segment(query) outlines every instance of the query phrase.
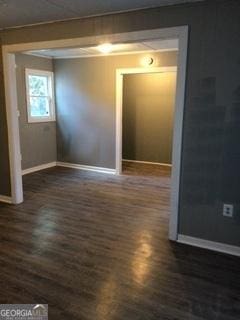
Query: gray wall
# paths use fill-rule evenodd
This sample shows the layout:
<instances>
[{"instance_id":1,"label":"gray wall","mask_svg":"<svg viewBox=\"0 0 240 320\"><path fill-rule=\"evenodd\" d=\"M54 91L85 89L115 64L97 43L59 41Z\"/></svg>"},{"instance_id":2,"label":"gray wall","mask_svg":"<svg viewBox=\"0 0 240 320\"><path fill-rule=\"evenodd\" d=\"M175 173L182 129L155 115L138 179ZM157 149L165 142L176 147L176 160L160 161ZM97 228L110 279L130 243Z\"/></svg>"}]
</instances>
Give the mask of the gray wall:
<instances>
[{"instance_id":1,"label":"gray wall","mask_svg":"<svg viewBox=\"0 0 240 320\"><path fill-rule=\"evenodd\" d=\"M3 75L2 56L2 50L0 47L0 195L7 195L7 196L11 194L10 175L10 169L8 153L9 153L8 144L8 134L6 117L5 102L5 97L3 81L4 81Z\"/></svg>"},{"instance_id":2,"label":"gray wall","mask_svg":"<svg viewBox=\"0 0 240 320\"><path fill-rule=\"evenodd\" d=\"M29 68L49 71L53 71L53 67L52 60L49 59L22 54L17 54L16 57L17 73L16 71L17 81L18 105L20 111L19 124L22 159L22 169L26 169L51 162L56 161L56 122L32 123L28 123L27 116L26 88L25 85L25 69Z\"/></svg>"},{"instance_id":3,"label":"gray wall","mask_svg":"<svg viewBox=\"0 0 240 320\"><path fill-rule=\"evenodd\" d=\"M187 75L183 138L183 144L180 193L180 214L179 229L180 233L205 239L240 246L240 234L239 209L235 212L236 216L233 220L222 217L222 202L230 202L239 207L240 203L239 191L240 187L240 146L239 142L240 128L240 48L239 44L240 26L240 0L213 0L202 2L143 10L133 12L54 23L10 30L0 32L0 37L3 44L70 38L92 35L105 34L187 25L189 26L189 46L187 68ZM8 164L8 156L6 148L7 141L5 120L1 120L4 128L0 143L5 149L3 157L4 168L1 168L1 177L0 194L9 194L9 186ZM0 107L5 115L3 95L1 96ZM3 87L1 83L0 89L2 93ZM0 62L0 75L2 70Z\"/></svg>"},{"instance_id":4,"label":"gray wall","mask_svg":"<svg viewBox=\"0 0 240 320\"><path fill-rule=\"evenodd\" d=\"M123 159L155 162L171 164L172 148L173 120L176 86L176 72L164 72L166 73L144 74L134 74L124 75L123 88Z\"/></svg>"},{"instance_id":5,"label":"gray wall","mask_svg":"<svg viewBox=\"0 0 240 320\"><path fill-rule=\"evenodd\" d=\"M58 149L57 156L59 161L109 168L115 168L115 151L116 109L115 105L116 79L116 68L139 67L143 54L132 54L128 55L90 58L68 59L60 59L54 61L57 114L57 139ZM164 52L155 54L156 60L161 61L161 66L173 66L177 64L177 52Z\"/></svg>"}]
</instances>

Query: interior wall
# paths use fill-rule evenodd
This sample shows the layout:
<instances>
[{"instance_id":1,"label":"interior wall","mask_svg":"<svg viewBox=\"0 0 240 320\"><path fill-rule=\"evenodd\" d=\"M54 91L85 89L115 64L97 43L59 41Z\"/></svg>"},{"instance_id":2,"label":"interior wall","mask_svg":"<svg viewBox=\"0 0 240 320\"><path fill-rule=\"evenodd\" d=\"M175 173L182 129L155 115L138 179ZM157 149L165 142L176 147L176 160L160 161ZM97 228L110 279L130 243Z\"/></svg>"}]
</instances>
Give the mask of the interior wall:
<instances>
[{"instance_id":1,"label":"interior wall","mask_svg":"<svg viewBox=\"0 0 240 320\"><path fill-rule=\"evenodd\" d=\"M115 151L116 147L116 68L140 67L142 58L145 54L131 54L129 55L66 59L60 59L54 60L57 114L57 157L59 161L114 169L116 165ZM176 66L177 62L177 51L154 53L155 61L162 66Z\"/></svg>"},{"instance_id":2,"label":"interior wall","mask_svg":"<svg viewBox=\"0 0 240 320\"><path fill-rule=\"evenodd\" d=\"M240 65L239 61L240 53L239 39L240 29L240 0L213 0L201 2L142 10L131 12L34 26L0 31L1 44L7 44L42 41L108 34L187 25L189 26L189 37L186 91L182 151L181 176L179 207L180 212L179 221L179 233L190 236L233 245L240 246L240 200L239 196L240 184L240 149L239 138L240 116ZM3 111L1 139L1 154L3 166L0 170L0 194L9 195L9 185L10 177L9 173L4 99L2 94L0 100L0 107ZM234 218L230 219L223 217L222 212L223 203L233 203L235 207ZM3 82L0 86L0 92L3 93ZM0 74L3 68L0 61Z\"/></svg>"},{"instance_id":3,"label":"interior wall","mask_svg":"<svg viewBox=\"0 0 240 320\"><path fill-rule=\"evenodd\" d=\"M22 159L22 169L28 169L40 165L56 161L56 122L28 123L27 112L26 87L25 74L25 68L49 71L53 71L53 64L51 59L49 59L22 54L16 54L15 56L17 69L16 70L17 87L18 107L20 112L19 123L20 139Z\"/></svg>"},{"instance_id":4,"label":"interior wall","mask_svg":"<svg viewBox=\"0 0 240 320\"><path fill-rule=\"evenodd\" d=\"M165 73L135 74L128 74L123 76L123 138L122 145L123 159L171 164L172 151L173 126L176 86L176 72L163 72Z\"/></svg>"},{"instance_id":5,"label":"interior wall","mask_svg":"<svg viewBox=\"0 0 240 320\"><path fill-rule=\"evenodd\" d=\"M9 196L11 195L10 172L9 154L8 141L8 130L6 116L5 100L4 83L3 69L2 60L2 48L0 45L0 195Z\"/></svg>"}]
</instances>

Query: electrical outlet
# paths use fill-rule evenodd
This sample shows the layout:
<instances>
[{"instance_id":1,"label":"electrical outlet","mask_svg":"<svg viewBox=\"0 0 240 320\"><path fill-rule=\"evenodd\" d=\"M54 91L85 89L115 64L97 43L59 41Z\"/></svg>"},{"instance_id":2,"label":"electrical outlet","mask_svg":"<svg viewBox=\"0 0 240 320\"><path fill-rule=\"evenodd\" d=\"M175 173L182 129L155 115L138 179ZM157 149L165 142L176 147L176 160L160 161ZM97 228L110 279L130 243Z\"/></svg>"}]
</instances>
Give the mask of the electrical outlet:
<instances>
[{"instance_id":1,"label":"electrical outlet","mask_svg":"<svg viewBox=\"0 0 240 320\"><path fill-rule=\"evenodd\" d=\"M234 208L233 204L224 204L223 207L223 216L231 218L233 217Z\"/></svg>"}]
</instances>

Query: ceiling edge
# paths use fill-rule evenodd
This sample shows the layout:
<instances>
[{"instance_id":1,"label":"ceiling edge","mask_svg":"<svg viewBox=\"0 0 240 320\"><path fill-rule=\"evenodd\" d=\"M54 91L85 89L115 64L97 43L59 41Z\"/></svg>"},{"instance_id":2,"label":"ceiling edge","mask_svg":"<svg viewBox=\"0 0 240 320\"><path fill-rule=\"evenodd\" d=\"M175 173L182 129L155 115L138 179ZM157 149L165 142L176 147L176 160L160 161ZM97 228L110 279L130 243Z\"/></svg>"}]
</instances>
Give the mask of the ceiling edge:
<instances>
[{"instance_id":1,"label":"ceiling edge","mask_svg":"<svg viewBox=\"0 0 240 320\"><path fill-rule=\"evenodd\" d=\"M181 6L198 5L201 3L207 1L205 0L193 0L188 2L173 4L168 5L150 6L142 7L126 10L113 11L111 12L99 14L71 18L63 19L59 19L50 21L46 21L35 23L23 25L13 26L12 27L0 28L0 32L14 30L24 28L28 28L36 26L45 25L64 22L70 21L81 20L92 18L108 16L116 14L121 14L134 12L138 12L138 11L155 9L165 7Z\"/></svg>"}]
</instances>

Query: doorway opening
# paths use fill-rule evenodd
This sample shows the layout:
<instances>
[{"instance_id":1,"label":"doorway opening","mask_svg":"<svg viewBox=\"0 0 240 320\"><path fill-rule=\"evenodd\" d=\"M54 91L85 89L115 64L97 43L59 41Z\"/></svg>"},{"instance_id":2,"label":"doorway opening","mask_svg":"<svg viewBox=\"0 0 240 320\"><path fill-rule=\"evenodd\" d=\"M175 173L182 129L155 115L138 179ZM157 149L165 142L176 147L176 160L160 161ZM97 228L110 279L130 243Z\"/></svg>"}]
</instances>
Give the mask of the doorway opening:
<instances>
[{"instance_id":1,"label":"doorway opening","mask_svg":"<svg viewBox=\"0 0 240 320\"><path fill-rule=\"evenodd\" d=\"M83 47L95 45L96 46L103 42L108 42L114 44L123 43L127 44L131 43L143 42L160 39L166 43L172 39L176 39L178 43L178 52L177 67L178 71L176 91L176 102L174 118L173 151L172 157L173 161L171 195L171 211L169 229L169 238L172 240L177 240L177 233L179 204L180 172L181 164L182 132L184 101L187 53L188 27L183 26L174 28L147 30L141 31L90 37L84 37L76 39L69 39L30 43L26 43L3 46L3 59L6 103L9 145L9 153L11 176L11 194L8 200L16 204L23 202L21 155L18 118L19 114L17 96L16 80L15 57L16 53L40 50L41 52L45 52L49 50L58 49ZM114 145L115 156L113 160L114 163L116 158L116 168L112 167L119 174L121 170L120 166L122 159L122 150L119 144L119 138L122 133L122 113L120 106L122 102L118 94L122 92L123 78L123 73L119 72L119 77L120 81L117 81L117 106L115 113L117 116L116 127L116 131L108 135L114 139L114 133L116 137L116 148ZM114 118L112 115L112 128L115 130L114 122ZM151 73L156 68L151 68Z\"/></svg>"},{"instance_id":2,"label":"doorway opening","mask_svg":"<svg viewBox=\"0 0 240 320\"><path fill-rule=\"evenodd\" d=\"M116 164L119 173L130 172L135 173L139 170L149 174L160 174L162 170L171 175L172 159L173 123L174 121L177 71L177 67L170 67L127 69L117 71L117 106L119 110L118 114L119 118L118 120L120 129L117 138L118 153L119 157Z\"/></svg>"}]
</instances>

